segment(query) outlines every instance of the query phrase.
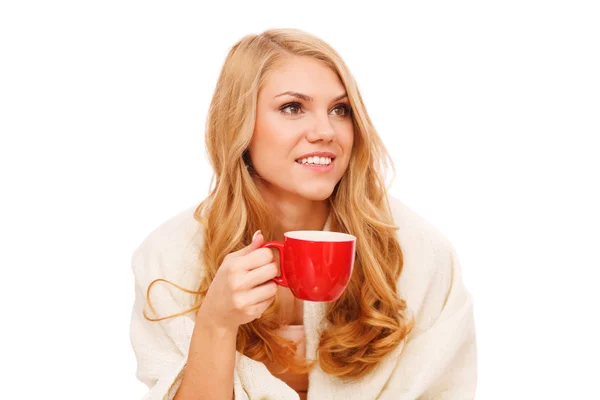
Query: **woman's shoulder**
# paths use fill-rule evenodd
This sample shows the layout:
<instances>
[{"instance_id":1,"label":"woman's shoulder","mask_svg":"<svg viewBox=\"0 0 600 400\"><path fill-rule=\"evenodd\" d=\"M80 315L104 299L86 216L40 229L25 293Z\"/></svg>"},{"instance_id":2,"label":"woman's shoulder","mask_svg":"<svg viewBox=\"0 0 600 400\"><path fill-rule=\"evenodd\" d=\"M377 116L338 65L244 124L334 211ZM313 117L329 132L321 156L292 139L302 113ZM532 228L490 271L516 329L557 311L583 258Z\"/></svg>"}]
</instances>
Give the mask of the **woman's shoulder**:
<instances>
[{"instance_id":1,"label":"woman's shoulder","mask_svg":"<svg viewBox=\"0 0 600 400\"><path fill-rule=\"evenodd\" d=\"M428 219L417 212L403 201L396 197L388 194L388 199L394 223L398 229L397 234L400 241L412 250L418 245L419 250L430 251L448 251L452 246L445 234L428 220Z\"/></svg>"},{"instance_id":2,"label":"woman's shoulder","mask_svg":"<svg viewBox=\"0 0 600 400\"><path fill-rule=\"evenodd\" d=\"M453 246L445 234L425 218L398 198L388 196L391 210L397 230L397 236L403 255L403 269L397 284L398 294L405 299L416 317L416 330L423 329L432 324L439 315L445 304L449 293L453 284L462 285L462 282L457 282L460 278L460 266Z\"/></svg>"},{"instance_id":3,"label":"woman's shoulder","mask_svg":"<svg viewBox=\"0 0 600 400\"><path fill-rule=\"evenodd\" d=\"M194 205L180 211L161 223L150 232L133 251L131 262L136 281L143 286L148 284L155 279L165 279L178 284L186 286L190 283L194 284L199 281L201 272L200 263L203 230L201 225L194 216L197 205Z\"/></svg>"}]
</instances>

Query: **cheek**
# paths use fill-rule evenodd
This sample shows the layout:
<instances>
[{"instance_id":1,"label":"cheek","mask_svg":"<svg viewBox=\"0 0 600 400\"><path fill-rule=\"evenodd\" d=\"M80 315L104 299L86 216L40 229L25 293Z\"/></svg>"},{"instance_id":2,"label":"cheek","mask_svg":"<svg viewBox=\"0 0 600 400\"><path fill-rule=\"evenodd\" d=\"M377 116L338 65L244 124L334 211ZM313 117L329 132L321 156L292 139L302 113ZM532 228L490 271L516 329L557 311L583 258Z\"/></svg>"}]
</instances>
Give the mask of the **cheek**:
<instances>
[{"instance_id":1,"label":"cheek","mask_svg":"<svg viewBox=\"0 0 600 400\"><path fill-rule=\"evenodd\" d=\"M258 118L256 124L252 139L251 138L250 150L253 160L262 156L264 156L264 154L269 147L269 144L272 143L275 138L274 132L277 130L273 127L271 122L267 116L263 116Z\"/></svg>"},{"instance_id":2,"label":"cheek","mask_svg":"<svg viewBox=\"0 0 600 400\"><path fill-rule=\"evenodd\" d=\"M251 149L254 148L254 151L251 150L251 154L255 152L257 157L269 156L272 160L276 159L280 162L285 162L293 151L299 139L299 134L303 131L299 127L281 120L279 116L274 113L264 116L257 124L251 144Z\"/></svg>"},{"instance_id":3,"label":"cheek","mask_svg":"<svg viewBox=\"0 0 600 400\"><path fill-rule=\"evenodd\" d=\"M294 143L283 135L258 135L252 142L250 146L251 155L265 159L277 160L281 161L287 159L288 156L293 148Z\"/></svg>"},{"instance_id":4,"label":"cheek","mask_svg":"<svg viewBox=\"0 0 600 400\"><path fill-rule=\"evenodd\" d=\"M345 134L340 137L340 146L342 147L344 155L344 170L348 166L352 152L354 144L354 131L351 127Z\"/></svg>"},{"instance_id":5,"label":"cheek","mask_svg":"<svg viewBox=\"0 0 600 400\"><path fill-rule=\"evenodd\" d=\"M292 135L286 135L285 132L267 130L263 130L255 133L250 146L250 155L255 168L260 169L267 169L271 171L280 171L286 166L295 160L290 160L290 155L295 145Z\"/></svg>"},{"instance_id":6,"label":"cheek","mask_svg":"<svg viewBox=\"0 0 600 400\"><path fill-rule=\"evenodd\" d=\"M351 128L343 135L341 140L344 151L349 154L351 152L354 142L354 131L353 127L349 127Z\"/></svg>"}]
</instances>

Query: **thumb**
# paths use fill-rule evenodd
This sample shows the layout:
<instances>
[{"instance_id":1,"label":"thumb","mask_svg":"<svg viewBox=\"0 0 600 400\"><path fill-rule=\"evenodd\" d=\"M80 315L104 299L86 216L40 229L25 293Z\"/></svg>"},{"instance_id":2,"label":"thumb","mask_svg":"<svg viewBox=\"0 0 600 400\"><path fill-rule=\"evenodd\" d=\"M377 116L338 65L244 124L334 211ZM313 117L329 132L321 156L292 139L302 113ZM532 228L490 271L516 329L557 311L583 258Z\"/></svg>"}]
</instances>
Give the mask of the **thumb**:
<instances>
[{"instance_id":1,"label":"thumb","mask_svg":"<svg viewBox=\"0 0 600 400\"><path fill-rule=\"evenodd\" d=\"M264 238L260 230L258 230L253 235L251 243L247 246L238 251L238 255L243 256L250 254L250 253L259 248L264 242Z\"/></svg>"}]
</instances>

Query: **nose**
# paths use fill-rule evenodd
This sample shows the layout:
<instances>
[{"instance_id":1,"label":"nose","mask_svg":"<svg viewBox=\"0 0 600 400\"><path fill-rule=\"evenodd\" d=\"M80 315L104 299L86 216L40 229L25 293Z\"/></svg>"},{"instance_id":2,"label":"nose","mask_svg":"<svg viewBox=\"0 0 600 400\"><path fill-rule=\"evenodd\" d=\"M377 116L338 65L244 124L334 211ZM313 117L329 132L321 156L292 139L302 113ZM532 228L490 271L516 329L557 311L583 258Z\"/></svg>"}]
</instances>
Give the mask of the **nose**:
<instances>
[{"instance_id":1,"label":"nose","mask_svg":"<svg viewBox=\"0 0 600 400\"><path fill-rule=\"evenodd\" d=\"M328 115L321 117L316 117L315 125L309 132L306 139L310 142L315 142L320 140L324 141L329 142L333 141L335 137L335 131L333 127L330 122Z\"/></svg>"}]
</instances>

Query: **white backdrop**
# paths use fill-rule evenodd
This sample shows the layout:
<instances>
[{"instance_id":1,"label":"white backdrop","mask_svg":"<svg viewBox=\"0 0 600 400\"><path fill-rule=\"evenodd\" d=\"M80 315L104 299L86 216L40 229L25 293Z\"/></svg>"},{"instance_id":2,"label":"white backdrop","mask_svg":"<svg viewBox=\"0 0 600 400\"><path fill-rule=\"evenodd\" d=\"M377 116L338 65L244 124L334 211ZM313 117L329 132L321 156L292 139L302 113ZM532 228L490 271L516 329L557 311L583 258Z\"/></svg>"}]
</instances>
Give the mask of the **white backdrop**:
<instances>
[{"instance_id":1,"label":"white backdrop","mask_svg":"<svg viewBox=\"0 0 600 400\"><path fill-rule=\"evenodd\" d=\"M600 15L593 1L501 1L497 2L467 1L378 5L374 2L229 2L206 4L200 2L112 1L1 2L0 9L0 168L2 191L0 213L1 320L2 398L139 399L146 389L135 377L135 359L129 343L129 320L133 297L133 280L129 263L132 251L153 228L179 211L200 201L207 194L210 172L204 150L203 129L212 92L227 50L244 35L275 27L296 27L318 35L339 51L356 78L373 121L396 162L397 176L390 191L439 228L454 244L461 259L465 283L474 296L479 353L478 399L590 398L598 394L600 347L598 340L600 211L598 137L600 133Z\"/></svg>"}]
</instances>

